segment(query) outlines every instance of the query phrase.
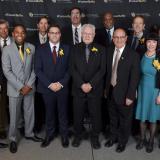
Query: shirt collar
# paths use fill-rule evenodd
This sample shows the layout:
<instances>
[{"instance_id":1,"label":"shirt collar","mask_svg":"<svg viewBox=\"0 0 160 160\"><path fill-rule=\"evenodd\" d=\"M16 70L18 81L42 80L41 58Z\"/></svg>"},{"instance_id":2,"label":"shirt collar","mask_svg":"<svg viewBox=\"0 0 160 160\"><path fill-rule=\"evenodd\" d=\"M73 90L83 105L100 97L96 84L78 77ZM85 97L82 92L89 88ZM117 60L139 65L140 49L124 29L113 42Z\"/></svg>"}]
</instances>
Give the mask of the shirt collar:
<instances>
[{"instance_id":1,"label":"shirt collar","mask_svg":"<svg viewBox=\"0 0 160 160\"><path fill-rule=\"evenodd\" d=\"M122 55L122 53L126 45L125 45L121 48L116 48L115 46L115 51L118 49Z\"/></svg>"},{"instance_id":2,"label":"shirt collar","mask_svg":"<svg viewBox=\"0 0 160 160\"><path fill-rule=\"evenodd\" d=\"M56 46L56 51L58 51L60 46L60 42L56 43L58 44L53 44L50 40L49 42L51 50L53 50L53 47Z\"/></svg>"},{"instance_id":3,"label":"shirt collar","mask_svg":"<svg viewBox=\"0 0 160 160\"><path fill-rule=\"evenodd\" d=\"M81 22L77 27L72 24L72 27L73 29L77 28L77 29L81 28Z\"/></svg>"}]
</instances>

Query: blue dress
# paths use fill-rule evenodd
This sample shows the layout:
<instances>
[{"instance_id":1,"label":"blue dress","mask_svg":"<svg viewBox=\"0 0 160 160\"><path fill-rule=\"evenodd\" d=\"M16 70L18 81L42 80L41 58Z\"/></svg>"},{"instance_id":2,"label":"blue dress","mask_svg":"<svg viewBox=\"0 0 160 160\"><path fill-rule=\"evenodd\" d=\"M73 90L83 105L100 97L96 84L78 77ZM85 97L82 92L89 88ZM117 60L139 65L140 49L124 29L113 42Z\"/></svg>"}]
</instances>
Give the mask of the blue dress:
<instances>
[{"instance_id":1,"label":"blue dress","mask_svg":"<svg viewBox=\"0 0 160 160\"><path fill-rule=\"evenodd\" d=\"M155 58L155 55L149 57L146 55L144 55L141 61L141 77L138 89L138 98L136 110L136 119L140 120L143 122L145 122L147 120L154 123L158 120L160 120L160 105L157 105L156 102L156 97L157 97L159 93L159 89L155 88L156 69L153 67L152 63Z\"/></svg>"}]
</instances>

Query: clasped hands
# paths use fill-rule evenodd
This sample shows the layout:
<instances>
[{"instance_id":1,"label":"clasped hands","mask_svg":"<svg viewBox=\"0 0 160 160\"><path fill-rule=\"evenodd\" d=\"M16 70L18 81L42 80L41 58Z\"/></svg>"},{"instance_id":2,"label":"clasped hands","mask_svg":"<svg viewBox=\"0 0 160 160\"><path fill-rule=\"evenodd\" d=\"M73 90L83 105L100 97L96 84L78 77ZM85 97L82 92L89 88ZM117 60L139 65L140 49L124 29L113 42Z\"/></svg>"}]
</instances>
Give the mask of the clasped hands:
<instances>
[{"instance_id":1,"label":"clasped hands","mask_svg":"<svg viewBox=\"0 0 160 160\"><path fill-rule=\"evenodd\" d=\"M81 88L84 93L89 93L91 91L92 87L90 83L85 83L81 85Z\"/></svg>"},{"instance_id":2,"label":"clasped hands","mask_svg":"<svg viewBox=\"0 0 160 160\"><path fill-rule=\"evenodd\" d=\"M20 93L25 96L26 95L33 89L29 86L26 85L24 86L20 89Z\"/></svg>"},{"instance_id":3,"label":"clasped hands","mask_svg":"<svg viewBox=\"0 0 160 160\"><path fill-rule=\"evenodd\" d=\"M50 89L54 92L55 92L59 91L62 87L62 85L58 82L54 82L56 83L51 83L49 87L49 89Z\"/></svg>"}]
</instances>

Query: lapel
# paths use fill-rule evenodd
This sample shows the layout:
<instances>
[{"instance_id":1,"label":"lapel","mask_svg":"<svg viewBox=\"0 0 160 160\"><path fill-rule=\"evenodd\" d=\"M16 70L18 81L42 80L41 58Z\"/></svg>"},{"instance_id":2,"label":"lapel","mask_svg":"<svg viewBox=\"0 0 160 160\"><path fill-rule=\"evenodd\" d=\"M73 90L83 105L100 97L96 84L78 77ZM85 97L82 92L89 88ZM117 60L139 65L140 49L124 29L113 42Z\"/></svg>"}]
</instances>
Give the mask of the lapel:
<instances>
[{"instance_id":1,"label":"lapel","mask_svg":"<svg viewBox=\"0 0 160 160\"><path fill-rule=\"evenodd\" d=\"M52 51L50 47L49 42L45 43L47 44L43 44L45 45L45 50L43 54L45 55L43 56L47 58L46 59L49 61L48 66L50 64L51 65L55 65L53 62L53 58Z\"/></svg>"},{"instance_id":2,"label":"lapel","mask_svg":"<svg viewBox=\"0 0 160 160\"><path fill-rule=\"evenodd\" d=\"M78 49L79 49L78 53L79 51L79 58L80 60L78 61L82 63L82 65L87 65L85 51L85 44L84 43L80 43Z\"/></svg>"},{"instance_id":3,"label":"lapel","mask_svg":"<svg viewBox=\"0 0 160 160\"><path fill-rule=\"evenodd\" d=\"M88 63L86 61L86 63L90 65L94 63L94 58L95 60L96 56L95 54L99 54L101 53L97 53L100 51L94 52L92 51L93 47L97 49L98 51L98 49L94 43L91 43L89 48L90 52Z\"/></svg>"}]
</instances>

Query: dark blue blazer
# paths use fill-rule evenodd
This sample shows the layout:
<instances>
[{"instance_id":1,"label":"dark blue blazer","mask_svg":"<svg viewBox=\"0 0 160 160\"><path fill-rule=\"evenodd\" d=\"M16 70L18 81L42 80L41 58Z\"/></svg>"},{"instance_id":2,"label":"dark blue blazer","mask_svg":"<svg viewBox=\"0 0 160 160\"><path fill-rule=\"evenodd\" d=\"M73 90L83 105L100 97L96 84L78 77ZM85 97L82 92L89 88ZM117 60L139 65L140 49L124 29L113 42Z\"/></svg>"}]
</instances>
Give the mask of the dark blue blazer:
<instances>
[{"instance_id":1,"label":"dark blue blazer","mask_svg":"<svg viewBox=\"0 0 160 160\"><path fill-rule=\"evenodd\" d=\"M63 86L63 88L58 92L62 93L66 92L68 89L68 85L69 79L70 77L68 72L69 60L69 46L61 44L60 45L59 49L62 49L65 55L61 56L60 55L57 57L56 64L53 63L53 59L52 52L50 47L49 42L48 42L43 45L39 46L36 50L35 59L35 71L36 75L38 78L37 91L43 94L54 93L48 87L51 83L58 82L60 82Z\"/></svg>"}]
</instances>

